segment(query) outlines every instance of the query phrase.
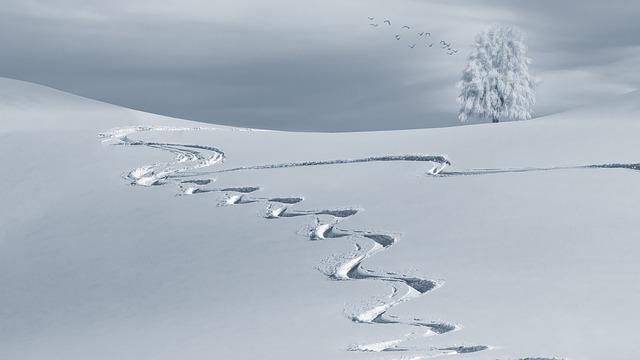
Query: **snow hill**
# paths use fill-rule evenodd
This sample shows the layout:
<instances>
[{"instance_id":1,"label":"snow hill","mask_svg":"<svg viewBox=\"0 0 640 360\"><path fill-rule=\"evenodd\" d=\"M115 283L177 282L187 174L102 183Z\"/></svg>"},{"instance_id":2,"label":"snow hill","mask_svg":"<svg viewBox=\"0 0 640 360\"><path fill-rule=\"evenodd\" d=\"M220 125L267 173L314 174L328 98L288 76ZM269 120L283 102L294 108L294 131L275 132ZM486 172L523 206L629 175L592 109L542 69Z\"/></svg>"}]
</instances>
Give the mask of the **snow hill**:
<instances>
[{"instance_id":1,"label":"snow hill","mask_svg":"<svg viewBox=\"0 0 640 360\"><path fill-rule=\"evenodd\" d=\"M0 359L39 359L425 359L448 355L459 359L636 359L640 354L637 325L640 320L640 247L638 240L640 93L631 93L603 107L582 109L530 121L421 130L330 134L276 132L207 125L125 109L16 80L0 79L0 158L3 165L0 198Z\"/></svg>"}]
</instances>

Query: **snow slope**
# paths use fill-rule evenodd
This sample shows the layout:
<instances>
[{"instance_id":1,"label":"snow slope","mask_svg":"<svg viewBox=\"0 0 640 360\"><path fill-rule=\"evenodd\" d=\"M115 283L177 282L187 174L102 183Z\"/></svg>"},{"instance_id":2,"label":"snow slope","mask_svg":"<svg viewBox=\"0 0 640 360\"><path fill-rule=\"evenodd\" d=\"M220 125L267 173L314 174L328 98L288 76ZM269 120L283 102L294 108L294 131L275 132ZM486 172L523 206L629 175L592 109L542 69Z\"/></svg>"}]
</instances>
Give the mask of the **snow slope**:
<instances>
[{"instance_id":1,"label":"snow slope","mask_svg":"<svg viewBox=\"0 0 640 360\"><path fill-rule=\"evenodd\" d=\"M0 359L423 359L447 355L467 359L636 359L640 354L637 331L640 297L640 246L637 241L640 149L637 145L640 93L631 93L604 107L578 110L531 121L422 130L336 134L290 133L212 126L124 109L15 80L0 79L0 158L3 164L0 198Z\"/></svg>"}]
</instances>

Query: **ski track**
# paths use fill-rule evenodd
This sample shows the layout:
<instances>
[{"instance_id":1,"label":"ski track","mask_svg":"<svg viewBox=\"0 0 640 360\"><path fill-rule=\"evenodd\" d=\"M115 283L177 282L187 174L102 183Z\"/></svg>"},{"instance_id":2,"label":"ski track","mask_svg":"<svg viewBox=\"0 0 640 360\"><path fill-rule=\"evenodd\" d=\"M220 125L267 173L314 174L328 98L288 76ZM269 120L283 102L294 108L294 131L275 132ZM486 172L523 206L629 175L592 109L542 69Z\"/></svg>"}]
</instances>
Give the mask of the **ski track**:
<instances>
[{"instance_id":1,"label":"ski track","mask_svg":"<svg viewBox=\"0 0 640 360\"><path fill-rule=\"evenodd\" d=\"M440 173L443 169L451 164L449 160L444 156L438 155L439 156L427 155L406 154L404 155L397 155L375 156L352 159L343 159L320 161L309 161L271 164L237 167L213 171L212 173L221 173L254 170L276 169L287 168L346 164L362 163L369 162L395 162L399 161L418 162L428 162L434 165L428 172L429 174L436 175Z\"/></svg>"},{"instance_id":2,"label":"ski track","mask_svg":"<svg viewBox=\"0 0 640 360\"><path fill-rule=\"evenodd\" d=\"M185 180L180 182L183 184L187 184L202 185L206 185L210 184L213 180L211 179L196 179L192 180Z\"/></svg>"},{"instance_id":3,"label":"ski track","mask_svg":"<svg viewBox=\"0 0 640 360\"><path fill-rule=\"evenodd\" d=\"M440 177L463 176L472 176L497 174L514 173L537 172L542 172L564 170L589 169L622 169L636 171L640 171L640 163L609 163L605 164L580 165L574 166L544 167L512 168L504 168L475 169L464 171L445 171L429 172L429 175Z\"/></svg>"},{"instance_id":4,"label":"ski track","mask_svg":"<svg viewBox=\"0 0 640 360\"><path fill-rule=\"evenodd\" d=\"M134 126L132 127L118 128L98 134L98 138L108 144L126 146L143 146L166 151L175 155L175 159L169 162L143 166L129 171L125 176L132 185L151 186L164 184L171 178L182 172L190 171L214 165L225 160L225 154L221 150L211 146L152 142L137 140L131 140L128 136L140 132L169 132L202 131L216 130L215 128L195 127L173 127L163 126L159 127L143 126Z\"/></svg>"},{"instance_id":5,"label":"ski track","mask_svg":"<svg viewBox=\"0 0 640 360\"><path fill-rule=\"evenodd\" d=\"M256 186L213 188L202 187L214 183L215 179L190 179L207 174L254 170L348 164L370 162L408 161L433 163L427 174L440 177L573 169L595 168L640 170L640 164L610 164L564 167L508 169L481 169L468 171L448 172L442 171L452 163L445 156L419 155L394 155L338 160L296 162L238 167L206 172L197 170L223 162L225 158L224 152L216 147L200 145L152 142L132 140L128 136L141 132L164 132L209 131L217 129L205 127L134 126L114 129L97 135L103 142L123 146L142 146L168 152L176 156L173 161L143 166L129 171L124 177L133 185L150 186L176 183L179 189L178 195L190 195L213 192L225 193L219 206L226 206L253 203L267 203L263 217L267 219L279 219L306 216L313 217L315 222L307 231L308 239L312 241L344 238L352 240L355 248L352 253L336 256L339 260L330 262L323 268L318 268L332 281L379 281L389 284L392 291L386 299L377 299L375 304L347 316L355 323L380 325L389 324L402 325L426 330L420 335L413 332L396 339L349 346L347 351L366 352L415 352L420 354L409 357L403 357L402 360L422 360L447 355L458 355L490 350L489 345L458 345L445 347L403 346L406 342L429 336L442 335L461 329L460 325L437 321L426 321L419 318L402 319L389 313L395 306L440 288L444 282L390 271L378 271L370 269L363 265L367 259L394 246L398 240L398 235L364 230L350 230L338 228L339 222L359 213L363 209L347 208L310 210L293 209L289 206L303 202L304 197L254 197L249 195L262 189ZM558 358L537 357L525 357L517 360L562 360Z\"/></svg>"}]
</instances>

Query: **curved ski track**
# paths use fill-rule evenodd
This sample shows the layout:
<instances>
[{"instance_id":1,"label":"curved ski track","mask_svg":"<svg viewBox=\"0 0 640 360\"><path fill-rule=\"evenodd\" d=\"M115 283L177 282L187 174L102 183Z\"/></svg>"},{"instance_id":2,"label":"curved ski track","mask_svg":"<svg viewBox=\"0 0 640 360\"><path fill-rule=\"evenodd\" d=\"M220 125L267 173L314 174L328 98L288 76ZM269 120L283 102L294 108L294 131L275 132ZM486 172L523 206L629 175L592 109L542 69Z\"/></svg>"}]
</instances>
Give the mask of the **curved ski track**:
<instances>
[{"instance_id":1,"label":"curved ski track","mask_svg":"<svg viewBox=\"0 0 640 360\"><path fill-rule=\"evenodd\" d=\"M267 205L263 216L267 219L279 219L303 216L314 217L315 223L307 229L308 239L313 241L342 238L353 240L354 251L324 261L318 269L332 281L346 281L363 280L384 282L390 285L391 293L384 299L378 299L376 304L365 307L348 315L349 319L355 323L376 324L398 324L425 330L421 335L412 332L397 339L348 346L347 350L362 352L414 352L418 354L402 359L421 360L446 355L458 355L478 352L492 349L487 345L454 345L447 347L403 346L404 343L428 336L441 335L461 329L459 325L441 321L428 321L417 318L402 319L389 313L395 306L442 287L443 282L389 271L372 270L363 265L368 258L391 248L398 242L398 235L360 230L350 230L338 228L339 222L357 214L361 209L352 208L308 210L293 209L289 206L303 202L304 197L254 197L250 194L262 189L253 186L220 188L207 188L202 186L210 184L216 179L193 179L208 173L194 171L225 161L224 151L211 146L152 142L132 140L128 137L139 132L199 131L216 129L197 127L165 127L135 126L114 129L98 135L100 139L113 145L142 146L166 151L176 156L173 161L143 166L130 171L124 176L133 185L149 186L166 184L172 182L179 186L179 195L191 195L210 192L221 192L226 195L219 205L226 206L253 203L263 203ZM389 155L354 159L298 162L239 167L207 172L220 173L239 171L344 164L385 161L410 161L429 162L433 164L426 174L437 176L475 175L503 172L515 172L519 169L509 170L490 169L471 172L443 172L444 168L452 163L443 156L419 155ZM614 168L629 168L629 165L612 164L589 167ZM528 357L519 360L561 360L556 358ZM520 170L525 171L555 170L560 168Z\"/></svg>"}]
</instances>

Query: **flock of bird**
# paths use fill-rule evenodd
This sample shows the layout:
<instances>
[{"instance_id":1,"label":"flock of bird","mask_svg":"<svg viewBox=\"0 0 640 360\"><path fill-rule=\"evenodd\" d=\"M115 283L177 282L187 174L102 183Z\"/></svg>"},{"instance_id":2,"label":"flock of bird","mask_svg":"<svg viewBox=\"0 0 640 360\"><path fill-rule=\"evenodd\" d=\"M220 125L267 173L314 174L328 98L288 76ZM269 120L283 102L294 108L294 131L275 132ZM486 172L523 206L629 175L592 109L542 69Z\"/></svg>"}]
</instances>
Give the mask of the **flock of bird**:
<instances>
[{"instance_id":1,"label":"flock of bird","mask_svg":"<svg viewBox=\"0 0 640 360\"><path fill-rule=\"evenodd\" d=\"M419 40L424 40L425 46L431 48L436 44L433 41L431 32L422 31L417 33L418 41L409 43L408 47L412 49L416 48L419 44ZM458 53L459 50L452 48L452 43L444 40L440 40L438 44L440 48L446 51L447 55L452 56ZM403 29L403 34L397 33L394 35L396 40L400 41L404 37L407 30L411 31L412 27L407 25L404 25L400 28ZM370 21L369 25L376 28L382 25L376 22L376 17L368 17L369 21ZM389 19L385 19L382 23L384 27L392 27L392 23Z\"/></svg>"}]
</instances>

